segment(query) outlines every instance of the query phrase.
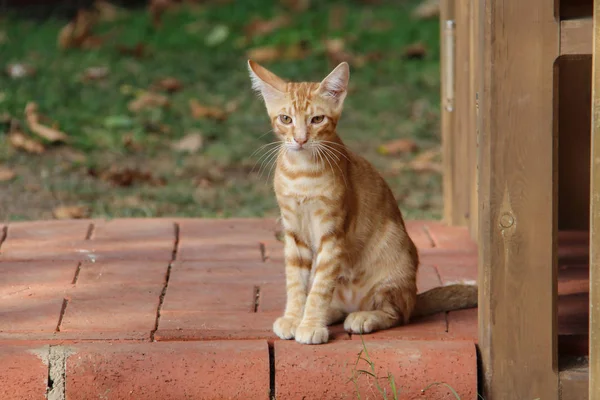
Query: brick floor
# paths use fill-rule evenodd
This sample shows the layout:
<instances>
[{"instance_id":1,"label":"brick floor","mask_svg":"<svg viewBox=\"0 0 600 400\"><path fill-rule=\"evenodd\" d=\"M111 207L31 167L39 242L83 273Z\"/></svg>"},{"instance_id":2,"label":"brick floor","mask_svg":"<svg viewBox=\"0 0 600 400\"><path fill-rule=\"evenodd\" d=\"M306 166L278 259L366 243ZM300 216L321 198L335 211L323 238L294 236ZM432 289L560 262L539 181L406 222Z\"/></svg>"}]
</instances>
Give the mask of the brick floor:
<instances>
[{"instance_id":1,"label":"brick floor","mask_svg":"<svg viewBox=\"0 0 600 400\"><path fill-rule=\"evenodd\" d=\"M275 238L276 222L268 219L201 220L195 219L119 219L111 220L46 221L11 223L0 227L0 382L0 399L43 399L48 391L53 399L130 399L232 398L269 399L272 394L281 399L312 398L326 399L355 398L357 388L364 398L373 398L374 385L367 374L353 377L353 367L362 348L361 336L347 334L340 324L330 328L330 343L320 346L305 346L292 341L280 341L272 332L272 324L285 306L285 283L282 244ZM477 309L450 312L413 320L410 324L363 336L378 375L385 377L390 372L405 398L453 399L445 386L431 387L424 396L420 391L432 382L447 382L464 398L475 398L477 383L475 345L477 338ZM477 249L464 228L450 228L438 222L408 221L406 225L422 256L417 288L422 292L454 280L477 280ZM587 238L579 232L561 232L559 239L559 347L564 354L582 355L587 351ZM368 365L359 364L358 369L369 369Z\"/></svg>"}]
</instances>

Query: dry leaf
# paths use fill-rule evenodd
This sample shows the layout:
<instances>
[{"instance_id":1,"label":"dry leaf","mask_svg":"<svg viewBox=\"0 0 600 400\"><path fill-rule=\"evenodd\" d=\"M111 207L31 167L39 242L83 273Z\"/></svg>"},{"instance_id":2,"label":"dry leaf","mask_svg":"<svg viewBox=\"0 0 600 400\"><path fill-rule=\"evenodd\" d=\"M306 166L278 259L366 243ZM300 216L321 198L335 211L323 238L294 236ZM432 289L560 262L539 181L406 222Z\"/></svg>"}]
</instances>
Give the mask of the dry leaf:
<instances>
[{"instance_id":1,"label":"dry leaf","mask_svg":"<svg viewBox=\"0 0 600 400\"><path fill-rule=\"evenodd\" d=\"M30 130L37 135L51 142L63 142L67 141L68 137L65 133L53 128L44 125L39 122L40 117L38 113L38 108L36 103L30 102L25 106L25 112L26 120Z\"/></svg>"},{"instance_id":2,"label":"dry leaf","mask_svg":"<svg viewBox=\"0 0 600 400\"><path fill-rule=\"evenodd\" d=\"M347 14L347 8L342 5L335 5L330 9L329 20L329 28L333 31L340 30L344 27Z\"/></svg>"},{"instance_id":3,"label":"dry leaf","mask_svg":"<svg viewBox=\"0 0 600 400\"><path fill-rule=\"evenodd\" d=\"M203 144L203 136L198 132L194 132L196 133L191 133L187 135L178 141L174 142L171 146L173 150L177 151L184 152L194 153L201 149Z\"/></svg>"},{"instance_id":4,"label":"dry leaf","mask_svg":"<svg viewBox=\"0 0 600 400\"><path fill-rule=\"evenodd\" d=\"M307 10L310 6L311 0L282 0L282 3L287 7L296 12L302 12Z\"/></svg>"},{"instance_id":5,"label":"dry leaf","mask_svg":"<svg viewBox=\"0 0 600 400\"><path fill-rule=\"evenodd\" d=\"M397 140L391 141L379 146L378 151L380 154L387 155L393 155L401 153L413 152L417 150L418 146L413 140L409 139L399 139Z\"/></svg>"},{"instance_id":6,"label":"dry leaf","mask_svg":"<svg viewBox=\"0 0 600 400\"><path fill-rule=\"evenodd\" d=\"M3 182L10 181L16 177L16 172L13 170L7 167L0 166L0 182Z\"/></svg>"},{"instance_id":7,"label":"dry leaf","mask_svg":"<svg viewBox=\"0 0 600 400\"><path fill-rule=\"evenodd\" d=\"M269 20L265 20L261 18L254 18L245 28L246 38L250 39L255 36L259 36L268 34L273 32L276 30L289 25L290 21L289 16L285 15L281 15Z\"/></svg>"},{"instance_id":8,"label":"dry leaf","mask_svg":"<svg viewBox=\"0 0 600 400\"><path fill-rule=\"evenodd\" d=\"M193 117L197 119L206 118L211 118L220 121L224 121L227 117L226 112L220 108L208 106L204 106L199 103L196 99L189 99L189 106Z\"/></svg>"},{"instance_id":9,"label":"dry leaf","mask_svg":"<svg viewBox=\"0 0 600 400\"><path fill-rule=\"evenodd\" d=\"M144 43L140 42L138 42L135 46L131 47L132 46L118 45L116 47L120 54L127 55L137 58L141 58L145 56L146 54L146 47Z\"/></svg>"},{"instance_id":10,"label":"dry leaf","mask_svg":"<svg viewBox=\"0 0 600 400\"><path fill-rule=\"evenodd\" d=\"M13 63L6 66L6 74L10 77L14 79L22 78L31 76L35 74L36 70L32 67L26 64L22 63Z\"/></svg>"},{"instance_id":11,"label":"dry leaf","mask_svg":"<svg viewBox=\"0 0 600 400\"><path fill-rule=\"evenodd\" d=\"M167 92L172 93L181 90L183 87L182 83L177 79L172 77L167 77L158 81L155 85L158 88L167 91Z\"/></svg>"},{"instance_id":12,"label":"dry leaf","mask_svg":"<svg viewBox=\"0 0 600 400\"><path fill-rule=\"evenodd\" d=\"M425 161L421 162L414 160L408 164L409 168L416 172L427 172L442 173L444 169L440 163L430 162Z\"/></svg>"},{"instance_id":13,"label":"dry leaf","mask_svg":"<svg viewBox=\"0 0 600 400\"><path fill-rule=\"evenodd\" d=\"M90 67L85 70L83 76L83 81L99 80L103 79L107 77L109 73L109 68L107 67Z\"/></svg>"},{"instance_id":14,"label":"dry leaf","mask_svg":"<svg viewBox=\"0 0 600 400\"><path fill-rule=\"evenodd\" d=\"M417 155L413 160L413 162L420 163L424 163L431 162L437 157L441 155L441 150L438 148L434 148L425 151Z\"/></svg>"},{"instance_id":15,"label":"dry leaf","mask_svg":"<svg viewBox=\"0 0 600 400\"><path fill-rule=\"evenodd\" d=\"M28 137L23 133L19 131L14 131L9 134L9 141L14 148L23 150L30 153L37 154L42 154L45 150L44 146L40 143Z\"/></svg>"},{"instance_id":16,"label":"dry leaf","mask_svg":"<svg viewBox=\"0 0 600 400\"><path fill-rule=\"evenodd\" d=\"M97 10L98 14L98 21L112 22L118 19L121 12L121 9L113 4L105 0L96 0L93 7Z\"/></svg>"},{"instance_id":17,"label":"dry leaf","mask_svg":"<svg viewBox=\"0 0 600 400\"><path fill-rule=\"evenodd\" d=\"M97 177L114 185L118 186L127 187L137 183L146 183L157 186L162 186L166 184L165 180L161 178L156 178L149 172L138 170L140 169L126 167L122 168L114 166L105 171L99 173L93 169L89 170L89 174L92 176Z\"/></svg>"},{"instance_id":18,"label":"dry leaf","mask_svg":"<svg viewBox=\"0 0 600 400\"><path fill-rule=\"evenodd\" d=\"M53 209L53 214L56 219L76 219L87 218L89 215L89 208L82 206L60 206Z\"/></svg>"},{"instance_id":19,"label":"dry leaf","mask_svg":"<svg viewBox=\"0 0 600 400\"><path fill-rule=\"evenodd\" d=\"M426 19L435 18L439 16L440 12L440 0L424 0L418 7L413 10L412 17L419 19Z\"/></svg>"},{"instance_id":20,"label":"dry leaf","mask_svg":"<svg viewBox=\"0 0 600 400\"><path fill-rule=\"evenodd\" d=\"M132 112L138 112L144 109L149 108L164 107L169 104L168 98L166 96L151 92L143 92L135 99L131 101L128 105L128 109Z\"/></svg>"},{"instance_id":21,"label":"dry leaf","mask_svg":"<svg viewBox=\"0 0 600 400\"><path fill-rule=\"evenodd\" d=\"M98 48L104 41L104 39L100 37L92 35L92 29L96 22L96 16L92 11L80 9L77 13L75 19L63 27L59 33L58 38L58 47L62 49L75 48Z\"/></svg>"},{"instance_id":22,"label":"dry leaf","mask_svg":"<svg viewBox=\"0 0 600 400\"><path fill-rule=\"evenodd\" d=\"M127 150L134 151L139 151L143 150L143 148L141 144L135 140L135 139L132 133L128 133L124 135L122 139L123 145Z\"/></svg>"},{"instance_id":23,"label":"dry leaf","mask_svg":"<svg viewBox=\"0 0 600 400\"><path fill-rule=\"evenodd\" d=\"M422 59L427 55L427 50L425 46L422 42L418 42L409 45L403 49L403 58L408 59Z\"/></svg>"},{"instance_id":24,"label":"dry leaf","mask_svg":"<svg viewBox=\"0 0 600 400\"><path fill-rule=\"evenodd\" d=\"M149 13L151 17L153 26L158 29L161 25L161 19L163 14L172 4L172 0L150 0L149 9Z\"/></svg>"},{"instance_id":25,"label":"dry leaf","mask_svg":"<svg viewBox=\"0 0 600 400\"><path fill-rule=\"evenodd\" d=\"M251 49L247 52L247 57L257 62L271 62L279 60L299 60L304 58L309 54L308 42L303 41L287 47L281 46L270 46L258 47Z\"/></svg>"},{"instance_id":26,"label":"dry leaf","mask_svg":"<svg viewBox=\"0 0 600 400\"><path fill-rule=\"evenodd\" d=\"M342 62L352 62L353 57L349 52L345 51L345 41L339 37L335 39L329 39L325 41L326 54L331 64L337 65Z\"/></svg>"}]
</instances>

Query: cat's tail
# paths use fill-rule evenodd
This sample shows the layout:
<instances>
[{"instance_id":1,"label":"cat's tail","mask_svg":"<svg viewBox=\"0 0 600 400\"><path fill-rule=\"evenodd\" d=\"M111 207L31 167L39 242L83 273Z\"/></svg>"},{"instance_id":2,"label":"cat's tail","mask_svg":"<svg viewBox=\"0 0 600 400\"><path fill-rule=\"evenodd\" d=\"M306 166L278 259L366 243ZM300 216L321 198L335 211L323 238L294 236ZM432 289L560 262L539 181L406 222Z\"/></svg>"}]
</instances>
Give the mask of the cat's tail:
<instances>
[{"instance_id":1,"label":"cat's tail","mask_svg":"<svg viewBox=\"0 0 600 400\"><path fill-rule=\"evenodd\" d=\"M431 289L417 295L416 305L412 315L414 317L426 316L438 313L468 308L472 308L477 307L478 301L478 287L476 281L464 281L461 282L449 284Z\"/></svg>"}]
</instances>

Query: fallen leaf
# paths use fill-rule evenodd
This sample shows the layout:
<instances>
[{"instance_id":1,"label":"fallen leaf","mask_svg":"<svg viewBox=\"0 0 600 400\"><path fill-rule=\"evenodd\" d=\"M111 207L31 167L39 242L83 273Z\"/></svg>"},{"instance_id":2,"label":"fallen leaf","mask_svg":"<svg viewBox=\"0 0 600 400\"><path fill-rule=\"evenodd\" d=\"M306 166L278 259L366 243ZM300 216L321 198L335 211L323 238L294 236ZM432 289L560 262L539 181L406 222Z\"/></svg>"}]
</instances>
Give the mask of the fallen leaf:
<instances>
[{"instance_id":1,"label":"fallen leaf","mask_svg":"<svg viewBox=\"0 0 600 400\"><path fill-rule=\"evenodd\" d=\"M99 80L103 79L107 77L109 73L109 68L107 67L90 67L85 70L83 76L83 80L86 81Z\"/></svg>"},{"instance_id":2,"label":"fallen leaf","mask_svg":"<svg viewBox=\"0 0 600 400\"><path fill-rule=\"evenodd\" d=\"M217 107L207 106L202 105L195 99L189 99L189 106L193 117L197 119L207 118L211 118L220 121L224 121L227 117L226 112L221 109Z\"/></svg>"},{"instance_id":3,"label":"fallen leaf","mask_svg":"<svg viewBox=\"0 0 600 400\"><path fill-rule=\"evenodd\" d=\"M276 17L269 20L265 20L261 18L254 18L245 28L245 33L248 40L256 36L266 35L290 24L291 19L286 15L281 15Z\"/></svg>"},{"instance_id":4,"label":"fallen leaf","mask_svg":"<svg viewBox=\"0 0 600 400\"><path fill-rule=\"evenodd\" d=\"M298 12L302 12L307 10L310 6L311 2L311 0L282 0L282 3L287 7L294 11Z\"/></svg>"},{"instance_id":5,"label":"fallen leaf","mask_svg":"<svg viewBox=\"0 0 600 400\"><path fill-rule=\"evenodd\" d=\"M131 128L133 124L133 120L129 116L125 115L112 115L114 116L109 116L104 119L104 126L108 129L124 129Z\"/></svg>"},{"instance_id":6,"label":"fallen leaf","mask_svg":"<svg viewBox=\"0 0 600 400\"><path fill-rule=\"evenodd\" d=\"M427 50L425 46L422 42L418 42L409 45L403 49L403 58L408 59L422 59L427 55Z\"/></svg>"},{"instance_id":7,"label":"fallen leaf","mask_svg":"<svg viewBox=\"0 0 600 400\"><path fill-rule=\"evenodd\" d=\"M339 37L334 39L329 39L325 41L326 54L329 60L332 64L336 65L342 62L351 62L353 58L351 54L345 50L345 41Z\"/></svg>"},{"instance_id":8,"label":"fallen leaf","mask_svg":"<svg viewBox=\"0 0 600 400\"><path fill-rule=\"evenodd\" d=\"M90 211L88 207L82 206L60 206L53 209L53 214L56 219L79 219L88 217Z\"/></svg>"},{"instance_id":9,"label":"fallen leaf","mask_svg":"<svg viewBox=\"0 0 600 400\"><path fill-rule=\"evenodd\" d=\"M26 64L22 63L13 63L7 65L5 70L7 75L13 79L17 79L31 76L35 74L36 70L32 67Z\"/></svg>"},{"instance_id":10,"label":"fallen leaf","mask_svg":"<svg viewBox=\"0 0 600 400\"><path fill-rule=\"evenodd\" d=\"M209 47L213 47L221 44L228 38L229 34L229 28L225 25L220 24L214 27L208 34L205 38L205 44Z\"/></svg>"},{"instance_id":11,"label":"fallen leaf","mask_svg":"<svg viewBox=\"0 0 600 400\"><path fill-rule=\"evenodd\" d=\"M329 28L333 31L340 30L344 27L348 9L342 5L335 5L330 9L329 18Z\"/></svg>"},{"instance_id":12,"label":"fallen leaf","mask_svg":"<svg viewBox=\"0 0 600 400\"><path fill-rule=\"evenodd\" d=\"M155 87L166 91L170 93L172 93L181 90L183 87L182 83L177 79L172 77L166 77L156 82Z\"/></svg>"},{"instance_id":13,"label":"fallen leaf","mask_svg":"<svg viewBox=\"0 0 600 400\"><path fill-rule=\"evenodd\" d=\"M124 135L122 139L123 145L127 150L134 151L139 151L143 150L143 148L141 144L135 139L132 133L128 133Z\"/></svg>"},{"instance_id":14,"label":"fallen leaf","mask_svg":"<svg viewBox=\"0 0 600 400\"><path fill-rule=\"evenodd\" d=\"M94 8L98 11L98 21L112 22L117 20L120 16L122 12L120 8L109 2L105 0L96 0L94 4Z\"/></svg>"},{"instance_id":15,"label":"fallen leaf","mask_svg":"<svg viewBox=\"0 0 600 400\"><path fill-rule=\"evenodd\" d=\"M409 168L416 172L428 172L441 173L443 172L443 168L441 164L440 163L430 162L422 162L414 161L410 163L409 164Z\"/></svg>"},{"instance_id":16,"label":"fallen leaf","mask_svg":"<svg viewBox=\"0 0 600 400\"><path fill-rule=\"evenodd\" d=\"M0 166L0 182L3 182L10 181L16 177L16 172L13 170L7 167Z\"/></svg>"},{"instance_id":17,"label":"fallen leaf","mask_svg":"<svg viewBox=\"0 0 600 400\"><path fill-rule=\"evenodd\" d=\"M409 139L400 139L391 141L379 146L378 151L380 154L387 155L396 155L394 154L413 152L417 150L418 146L413 140Z\"/></svg>"},{"instance_id":18,"label":"fallen leaf","mask_svg":"<svg viewBox=\"0 0 600 400\"><path fill-rule=\"evenodd\" d=\"M155 177L149 172L140 170L136 168L124 167L126 168L120 168L116 166L112 166L108 170L98 173L96 170L92 169L88 171L91 176L99 178L116 186L128 187L138 183L147 183L156 186L162 186L166 184L165 179Z\"/></svg>"},{"instance_id":19,"label":"fallen leaf","mask_svg":"<svg viewBox=\"0 0 600 400\"><path fill-rule=\"evenodd\" d=\"M57 41L58 43L58 47L62 49L75 48L97 48L103 43L104 39L100 37L92 35L92 29L96 22L96 15L92 12L88 10L80 9L77 13L74 20L63 27L59 33Z\"/></svg>"},{"instance_id":20,"label":"fallen leaf","mask_svg":"<svg viewBox=\"0 0 600 400\"><path fill-rule=\"evenodd\" d=\"M302 41L293 45L285 47L286 46L268 46L258 47L251 49L247 52L248 58L249 58L257 62L271 62L279 60L299 60L304 58L309 54L308 42Z\"/></svg>"},{"instance_id":21,"label":"fallen leaf","mask_svg":"<svg viewBox=\"0 0 600 400\"><path fill-rule=\"evenodd\" d=\"M413 162L420 163L424 163L431 162L437 157L441 155L441 150L438 148L433 148L420 153L413 160Z\"/></svg>"},{"instance_id":22,"label":"fallen leaf","mask_svg":"<svg viewBox=\"0 0 600 400\"><path fill-rule=\"evenodd\" d=\"M134 46L117 45L116 47L119 53L124 55L128 55L137 58L143 58L146 54L147 53L145 44L141 42L139 42Z\"/></svg>"},{"instance_id":23,"label":"fallen leaf","mask_svg":"<svg viewBox=\"0 0 600 400\"><path fill-rule=\"evenodd\" d=\"M203 144L203 139L202 135L198 132L194 132L187 135L181 139L173 143L171 146L173 150L183 152L194 153L201 149Z\"/></svg>"},{"instance_id":24,"label":"fallen leaf","mask_svg":"<svg viewBox=\"0 0 600 400\"><path fill-rule=\"evenodd\" d=\"M163 13L172 5L172 0L150 0L149 6L148 10L152 20L152 23L155 28L159 28L162 24L161 23Z\"/></svg>"},{"instance_id":25,"label":"fallen leaf","mask_svg":"<svg viewBox=\"0 0 600 400\"><path fill-rule=\"evenodd\" d=\"M37 135L51 142L64 142L68 140L68 137L65 133L58 130L44 125L39 122L40 118L38 111L38 107L36 103L30 102L25 106L25 114L27 123L30 130Z\"/></svg>"},{"instance_id":26,"label":"fallen leaf","mask_svg":"<svg viewBox=\"0 0 600 400\"><path fill-rule=\"evenodd\" d=\"M151 92L142 92L137 98L131 101L128 105L128 109L132 112L138 112L144 109L149 108L164 107L169 104L168 98L166 96Z\"/></svg>"},{"instance_id":27,"label":"fallen leaf","mask_svg":"<svg viewBox=\"0 0 600 400\"><path fill-rule=\"evenodd\" d=\"M26 151L27 152L35 154L42 154L45 150L44 146L40 143L28 137L23 133L19 131L14 131L9 134L9 141L14 148Z\"/></svg>"},{"instance_id":28,"label":"fallen leaf","mask_svg":"<svg viewBox=\"0 0 600 400\"><path fill-rule=\"evenodd\" d=\"M420 19L429 19L438 17L440 13L440 0L424 0L421 4L414 9L412 13L413 18Z\"/></svg>"}]
</instances>

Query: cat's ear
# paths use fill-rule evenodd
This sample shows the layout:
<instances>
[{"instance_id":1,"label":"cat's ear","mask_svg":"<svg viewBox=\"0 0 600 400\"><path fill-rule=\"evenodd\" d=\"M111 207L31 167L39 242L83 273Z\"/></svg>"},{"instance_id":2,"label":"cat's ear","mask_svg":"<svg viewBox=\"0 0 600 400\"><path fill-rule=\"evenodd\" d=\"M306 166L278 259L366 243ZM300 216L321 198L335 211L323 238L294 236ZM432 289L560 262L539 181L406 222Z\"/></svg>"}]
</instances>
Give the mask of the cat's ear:
<instances>
[{"instance_id":1,"label":"cat's ear","mask_svg":"<svg viewBox=\"0 0 600 400\"><path fill-rule=\"evenodd\" d=\"M266 104L267 108L273 103L285 97L286 86L286 82L273 73L252 60L248 60L248 67L253 89L261 94Z\"/></svg>"},{"instance_id":2,"label":"cat's ear","mask_svg":"<svg viewBox=\"0 0 600 400\"><path fill-rule=\"evenodd\" d=\"M321 95L334 101L336 105L341 105L346 97L350 71L349 70L349 66L347 62L342 62L320 83L319 88Z\"/></svg>"}]
</instances>

